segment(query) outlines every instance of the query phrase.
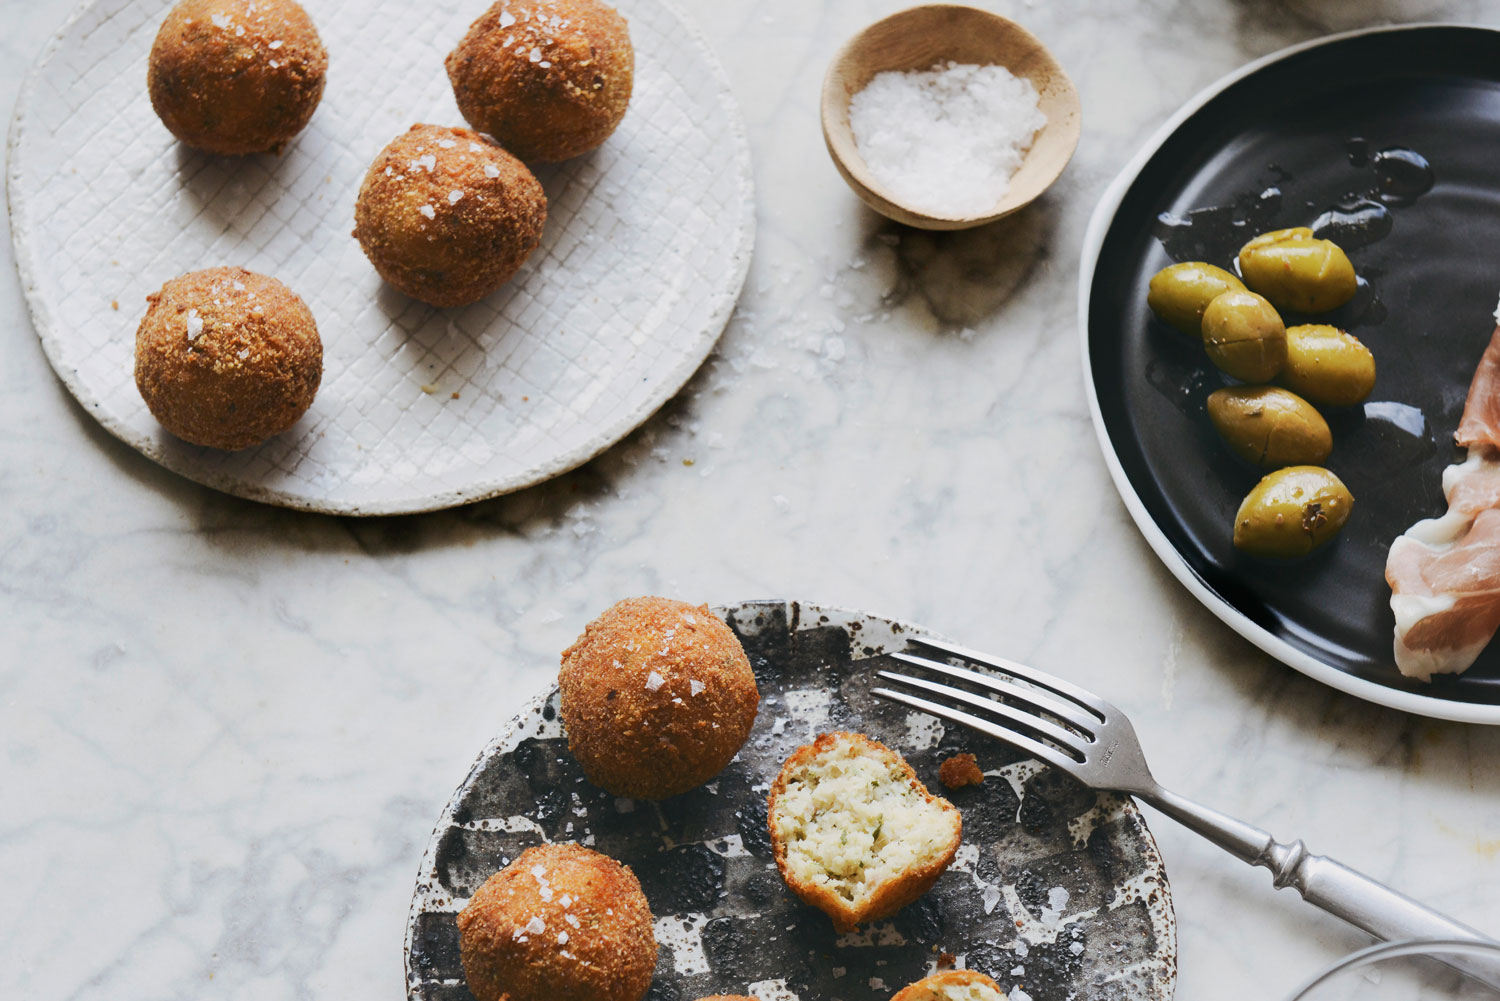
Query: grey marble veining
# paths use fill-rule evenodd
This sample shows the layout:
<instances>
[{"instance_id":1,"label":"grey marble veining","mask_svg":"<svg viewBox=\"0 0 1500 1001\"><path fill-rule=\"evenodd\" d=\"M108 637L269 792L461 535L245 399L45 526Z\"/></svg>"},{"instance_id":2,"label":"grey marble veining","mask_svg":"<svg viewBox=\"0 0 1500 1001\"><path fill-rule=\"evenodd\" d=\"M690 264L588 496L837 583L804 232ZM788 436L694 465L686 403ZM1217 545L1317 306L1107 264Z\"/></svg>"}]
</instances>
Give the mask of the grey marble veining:
<instances>
[{"instance_id":1,"label":"grey marble veining","mask_svg":"<svg viewBox=\"0 0 1500 1001\"><path fill-rule=\"evenodd\" d=\"M902 233L860 208L826 160L815 101L825 63L841 40L898 2L687 3L725 62L744 110L756 160L760 236L745 297L718 350L687 389L641 430L591 464L538 489L452 512L380 521L336 520L273 510L206 491L159 469L100 430L53 378L28 323L6 238L0 244L0 878L0 997L284 999L401 996L401 935L419 856L441 808L477 752L519 704L552 679L558 653L593 615L620 596L652 592L714 602L793 596L893 615L1070 676L1127 709L1166 784L1362 868L1475 924L1500 933L1500 731L1410 718L1334 693L1270 661L1200 608L1154 559L1116 497L1095 444L1082 393L1074 314L1078 248L1095 198L1136 147L1184 98L1246 60L1327 31L1392 20L1500 21L1496 5L1418 0L988 3L1029 26L1055 50L1082 92L1085 137L1063 180L1035 207L984 232L941 236ZM1361 938L1164 819L1154 818L1178 906L1182 998L1271 999ZM5 0L0 48L0 104L10 108L24 70L70 5Z\"/></svg>"}]
</instances>

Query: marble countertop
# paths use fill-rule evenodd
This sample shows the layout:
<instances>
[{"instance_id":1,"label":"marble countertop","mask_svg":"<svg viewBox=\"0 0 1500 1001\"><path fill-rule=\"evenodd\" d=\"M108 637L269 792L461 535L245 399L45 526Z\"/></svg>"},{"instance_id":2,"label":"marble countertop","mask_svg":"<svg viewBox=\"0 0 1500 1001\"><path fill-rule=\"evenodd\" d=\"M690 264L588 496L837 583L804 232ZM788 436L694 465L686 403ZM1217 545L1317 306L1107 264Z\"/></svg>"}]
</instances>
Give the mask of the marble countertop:
<instances>
[{"instance_id":1,"label":"marble countertop","mask_svg":"<svg viewBox=\"0 0 1500 1001\"><path fill-rule=\"evenodd\" d=\"M687 2L722 57L743 107L757 164L759 237L747 291L717 351L685 391L639 431L589 465L540 488L446 513L384 520L335 519L276 510L204 490L153 465L97 427L53 377L29 324L7 238L0 243L0 678L0 997L401 998L402 934L415 871L435 819L478 751L524 698L553 680L559 650L615 598L651 592L711 602L792 596L899 617L1064 674L1126 708L1166 785L1345 861L1492 932L1500 932L1500 730L1412 718L1331 691L1271 661L1201 608L1153 557L1117 499L1094 440L1082 391L1074 313L1078 249L1095 199L1141 141L1187 96L1246 60L1325 32L1393 20L1500 21L1494 6L1444 0L1220 0L985 4L1030 26L1057 54L1081 90L1086 132L1060 184L1030 211L979 232L941 236L899 231L861 208L826 159L816 115L820 74L840 41L901 3L882 0ZM1181 999L1271 1000L1364 938L1154 813L1179 915ZM11 107L25 69L71 4L4 0L0 105Z\"/></svg>"}]
</instances>

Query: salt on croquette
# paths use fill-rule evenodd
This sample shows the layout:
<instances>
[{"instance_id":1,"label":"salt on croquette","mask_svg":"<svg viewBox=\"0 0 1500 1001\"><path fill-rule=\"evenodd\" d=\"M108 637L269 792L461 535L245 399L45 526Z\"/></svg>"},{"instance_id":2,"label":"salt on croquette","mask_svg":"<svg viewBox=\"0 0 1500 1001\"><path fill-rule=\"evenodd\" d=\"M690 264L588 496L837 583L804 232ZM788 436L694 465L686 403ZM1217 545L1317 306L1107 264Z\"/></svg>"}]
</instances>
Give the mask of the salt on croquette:
<instances>
[{"instance_id":1,"label":"salt on croquette","mask_svg":"<svg viewBox=\"0 0 1500 1001\"><path fill-rule=\"evenodd\" d=\"M328 58L312 20L295 0L183 0L172 9L158 31L149 56L147 82L152 107L168 130L185 144L217 155L277 152L307 126L324 92Z\"/></svg>"},{"instance_id":2,"label":"salt on croquette","mask_svg":"<svg viewBox=\"0 0 1500 1001\"><path fill-rule=\"evenodd\" d=\"M626 112L633 86L634 55L625 19L613 8L596 0L500 0L475 21L445 62L460 112L473 127L494 136L507 150L526 161L560 161L595 149L613 133Z\"/></svg>"},{"instance_id":3,"label":"salt on croquette","mask_svg":"<svg viewBox=\"0 0 1500 1001\"><path fill-rule=\"evenodd\" d=\"M1007 1001L1007 996L993 979L983 974L969 970L952 970L932 975L906 987L893 996L892 1001Z\"/></svg>"},{"instance_id":4,"label":"salt on croquette","mask_svg":"<svg viewBox=\"0 0 1500 1001\"><path fill-rule=\"evenodd\" d=\"M321 380L323 351L315 320L304 302L276 279L237 267L217 267L173 278L148 299L148 309L136 333L134 380L149 410L168 432L190 443L228 450L247 448L291 428L311 406Z\"/></svg>"},{"instance_id":5,"label":"salt on croquette","mask_svg":"<svg viewBox=\"0 0 1500 1001\"><path fill-rule=\"evenodd\" d=\"M929 793L906 762L888 747L861 734L837 732L820 735L813 744L801 747L786 760L768 796L768 822L775 860L785 882L801 899L827 913L840 934L895 912L925 894L951 862L961 842L961 818L952 804Z\"/></svg>"},{"instance_id":6,"label":"salt on croquette","mask_svg":"<svg viewBox=\"0 0 1500 1001\"><path fill-rule=\"evenodd\" d=\"M548 209L543 188L525 165L482 135L467 129L419 124L389 143L373 161L360 189L356 206L354 236L381 277L400 291L427 304L446 308L465 305L489 295L510 279L540 243Z\"/></svg>"},{"instance_id":7,"label":"salt on croquette","mask_svg":"<svg viewBox=\"0 0 1500 1001\"><path fill-rule=\"evenodd\" d=\"M759 694L749 661L736 635L706 607L659 597L643 597L623 600L601 614L563 654L559 678L562 717L571 750L591 782L618 796L656 800L683 793L713 779L733 758L748 737L758 712Z\"/></svg>"},{"instance_id":8,"label":"salt on croquette","mask_svg":"<svg viewBox=\"0 0 1500 1001\"><path fill-rule=\"evenodd\" d=\"M651 911L638 881L629 868L607 856L575 844L550 844L527 848L510 865L487 879L458 916L461 962L470 991L478 1001L638 1001L649 989L658 954Z\"/></svg>"}]
</instances>

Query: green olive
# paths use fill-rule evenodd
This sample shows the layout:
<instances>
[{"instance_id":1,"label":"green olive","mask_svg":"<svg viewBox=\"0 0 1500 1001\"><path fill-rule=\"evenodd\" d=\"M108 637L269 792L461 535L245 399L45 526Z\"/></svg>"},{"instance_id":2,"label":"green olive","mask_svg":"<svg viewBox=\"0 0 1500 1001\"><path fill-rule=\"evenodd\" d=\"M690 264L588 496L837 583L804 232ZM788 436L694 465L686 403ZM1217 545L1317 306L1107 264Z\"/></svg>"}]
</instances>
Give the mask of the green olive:
<instances>
[{"instance_id":1,"label":"green olive","mask_svg":"<svg viewBox=\"0 0 1500 1001\"><path fill-rule=\"evenodd\" d=\"M1239 269L1246 286L1263 295L1279 309L1303 313L1320 313L1332 310L1346 303L1354 296L1357 284L1354 270L1345 252L1330 240L1316 238L1307 226L1269 232L1249 241L1239 252Z\"/></svg>"},{"instance_id":2,"label":"green olive","mask_svg":"<svg viewBox=\"0 0 1500 1001\"><path fill-rule=\"evenodd\" d=\"M1203 315L1202 332L1205 348L1212 362L1223 371L1239 380L1254 383L1268 382L1282 370L1287 356L1285 328L1280 317L1270 303L1260 295L1246 291L1229 291L1218 296L1210 302Z\"/></svg>"},{"instance_id":3,"label":"green olive","mask_svg":"<svg viewBox=\"0 0 1500 1001\"><path fill-rule=\"evenodd\" d=\"M1161 270L1150 279L1147 301L1149 308L1162 320L1181 331L1195 337L1200 335L1202 317L1209 302L1225 291L1244 291L1245 287L1240 279L1227 270L1201 262L1177 263Z\"/></svg>"},{"instance_id":4,"label":"green olive","mask_svg":"<svg viewBox=\"0 0 1500 1001\"><path fill-rule=\"evenodd\" d=\"M1305 555L1334 538L1348 519L1355 499L1334 473L1317 466L1303 465L1287 467L1266 475L1244 499L1235 517L1233 540L1234 547L1251 556L1279 559L1290 559Z\"/></svg>"},{"instance_id":5,"label":"green olive","mask_svg":"<svg viewBox=\"0 0 1500 1001\"><path fill-rule=\"evenodd\" d=\"M1288 390L1273 386L1221 388L1208 396L1207 409L1211 422L1231 448L1245 460L1269 469L1295 465L1313 465L1325 461L1332 449L1332 436L1329 426L1319 412L1305 400Z\"/></svg>"},{"instance_id":6,"label":"green olive","mask_svg":"<svg viewBox=\"0 0 1500 1001\"><path fill-rule=\"evenodd\" d=\"M1376 376L1375 360L1370 350L1355 337L1333 326L1318 324L1294 326L1286 330L1288 359L1281 373L1281 382L1314 403L1332 406L1350 406L1364 400L1372 390Z\"/></svg>"}]
</instances>

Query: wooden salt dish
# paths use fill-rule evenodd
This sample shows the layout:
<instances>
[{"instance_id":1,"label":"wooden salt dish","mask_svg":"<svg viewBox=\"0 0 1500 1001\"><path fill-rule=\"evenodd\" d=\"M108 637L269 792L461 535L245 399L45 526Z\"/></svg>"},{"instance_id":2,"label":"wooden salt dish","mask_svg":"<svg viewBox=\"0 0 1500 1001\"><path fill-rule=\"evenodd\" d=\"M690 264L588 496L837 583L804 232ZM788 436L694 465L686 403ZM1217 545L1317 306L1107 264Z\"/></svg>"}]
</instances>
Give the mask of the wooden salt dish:
<instances>
[{"instance_id":1,"label":"wooden salt dish","mask_svg":"<svg viewBox=\"0 0 1500 1001\"><path fill-rule=\"evenodd\" d=\"M827 71L822 88L821 115L824 138L835 165L852 190L876 212L899 223L930 230L964 229L1001 219L1032 202L1058 178L1076 148L1081 129L1081 112L1077 90L1054 57L1034 35L1008 19L974 8L955 5L924 5L901 11L867 27L841 48ZM849 120L849 102L878 72L926 70L949 60L960 64L1001 65L1017 76L1029 79L1038 91L1040 109L1048 121L1036 135L1005 195L986 214L966 217L937 216L915 211L896 202L871 174L856 146Z\"/></svg>"}]
</instances>

